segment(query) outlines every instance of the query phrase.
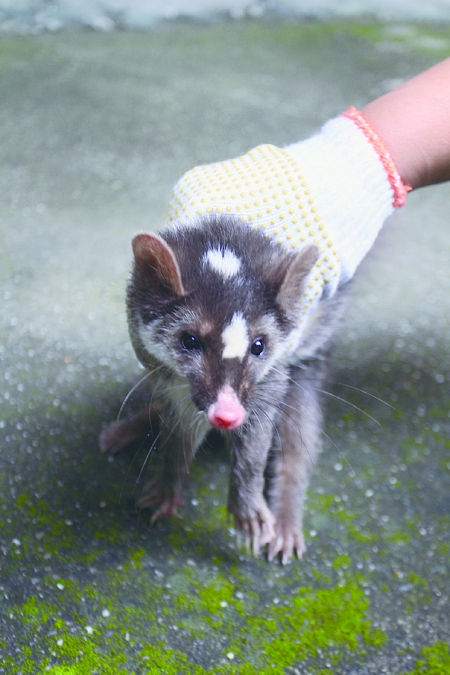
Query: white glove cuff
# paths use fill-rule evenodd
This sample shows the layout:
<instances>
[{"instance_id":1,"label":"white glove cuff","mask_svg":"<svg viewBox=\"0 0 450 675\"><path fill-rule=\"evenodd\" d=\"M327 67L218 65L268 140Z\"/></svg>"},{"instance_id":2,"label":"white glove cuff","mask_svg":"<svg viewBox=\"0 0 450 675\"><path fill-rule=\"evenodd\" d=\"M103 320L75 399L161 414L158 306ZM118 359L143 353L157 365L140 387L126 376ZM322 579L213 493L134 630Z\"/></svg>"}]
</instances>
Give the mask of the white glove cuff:
<instances>
[{"instance_id":1,"label":"white glove cuff","mask_svg":"<svg viewBox=\"0 0 450 675\"><path fill-rule=\"evenodd\" d=\"M346 113L327 122L318 134L309 139L285 148L296 160L307 178L314 200L323 219L330 229L339 253L341 264L339 284L344 284L352 277L357 267L372 245L386 218L393 212L394 208L403 205L408 189L403 184L387 149L380 138L356 109L351 108Z\"/></svg>"}]
</instances>

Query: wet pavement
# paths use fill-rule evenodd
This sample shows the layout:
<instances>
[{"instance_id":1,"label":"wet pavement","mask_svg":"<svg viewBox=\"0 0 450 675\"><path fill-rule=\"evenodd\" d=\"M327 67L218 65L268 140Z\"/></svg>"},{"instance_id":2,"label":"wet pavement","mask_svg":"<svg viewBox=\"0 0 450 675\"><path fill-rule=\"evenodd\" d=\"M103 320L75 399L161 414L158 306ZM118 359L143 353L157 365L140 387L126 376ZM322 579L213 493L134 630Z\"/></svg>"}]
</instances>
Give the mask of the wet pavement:
<instances>
[{"instance_id":1,"label":"wet pavement","mask_svg":"<svg viewBox=\"0 0 450 675\"><path fill-rule=\"evenodd\" d=\"M450 672L449 568L450 564L450 289L449 184L412 193L405 208L390 219L354 281L347 320L337 340L332 378L328 390L322 454L309 491L305 531L308 549L304 560L283 567L238 552L225 511L228 456L215 437L203 448L194 464L180 518L162 519L153 527L133 506L154 463L145 463L148 446L111 458L98 454L97 438L101 428L116 417L125 395L142 375L128 341L123 292L131 258L130 239L135 232L159 226L175 179L194 164L235 156L260 143L288 144L313 132L324 120L353 104L358 106L449 54L449 26L400 24L300 23L250 20L199 25L175 22L150 32L72 32L23 37L3 36L0 41L0 276L2 301L0 319L0 672L9 674L226 673L437 674ZM124 406L127 415L148 396L143 384Z\"/></svg>"}]
</instances>

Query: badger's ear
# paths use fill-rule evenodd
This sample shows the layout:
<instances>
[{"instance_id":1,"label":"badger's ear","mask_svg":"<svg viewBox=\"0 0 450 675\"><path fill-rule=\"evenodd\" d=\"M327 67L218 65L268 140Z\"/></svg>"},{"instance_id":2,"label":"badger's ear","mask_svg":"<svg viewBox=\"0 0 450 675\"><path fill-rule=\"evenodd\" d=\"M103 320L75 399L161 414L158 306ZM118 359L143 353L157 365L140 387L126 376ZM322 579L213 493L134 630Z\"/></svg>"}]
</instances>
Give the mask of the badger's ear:
<instances>
[{"instance_id":1,"label":"badger's ear","mask_svg":"<svg viewBox=\"0 0 450 675\"><path fill-rule=\"evenodd\" d=\"M135 272L150 286L154 287L164 294L168 293L182 297L185 293L182 282L179 266L174 253L170 246L158 235L153 233L144 233L134 237L132 244L135 262Z\"/></svg>"},{"instance_id":2,"label":"badger's ear","mask_svg":"<svg viewBox=\"0 0 450 675\"><path fill-rule=\"evenodd\" d=\"M312 244L305 247L295 256L291 259L290 264L286 267L283 278L276 297L278 305L289 315L296 312L301 302L306 279L320 256L320 252L318 246Z\"/></svg>"}]
</instances>

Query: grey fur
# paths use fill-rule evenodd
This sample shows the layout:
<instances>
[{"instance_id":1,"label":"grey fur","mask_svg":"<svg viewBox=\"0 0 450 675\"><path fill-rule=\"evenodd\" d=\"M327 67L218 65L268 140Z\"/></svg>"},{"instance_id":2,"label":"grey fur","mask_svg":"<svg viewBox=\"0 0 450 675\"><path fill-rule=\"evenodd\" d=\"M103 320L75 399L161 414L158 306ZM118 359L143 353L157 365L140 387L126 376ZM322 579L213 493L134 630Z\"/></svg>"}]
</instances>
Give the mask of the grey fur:
<instances>
[{"instance_id":1,"label":"grey fur","mask_svg":"<svg viewBox=\"0 0 450 675\"><path fill-rule=\"evenodd\" d=\"M309 318L295 359L286 360L281 346L296 328L306 279L318 256L317 247L309 246L299 253L290 253L233 217L212 216L192 223L178 223L156 235L139 235L134 239L135 263L128 287L127 299L130 334L138 359L150 370L157 368L158 389L164 391L157 402L134 418L112 426L101 435L101 449L116 452L141 435L144 423L154 414L163 419L160 441L164 449L163 465L159 475L149 485L139 505L154 508L153 520L164 514L172 514L182 502L182 489L190 461L210 428L206 413L224 387L231 387L248 416L240 428L226 432L230 441L231 463L228 509L234 518L238 532L243 532L255 552L267 543L269 560L279 555L285 563L294 552L300 557L305 549L302 531L303 500L319 446L321 414L318 392L323 386L330 342L343 314L342 292L321 302ZM222 359L222 331L236 311L243 316L250 334L250 343L260 337L265 344L261 355L248 354L242 359ZM226 249L240 259L239 272L227 276L202 263L208 250ZM201 349L183 346L186 335L195 337Z\"/></svg>"}]
</instances>

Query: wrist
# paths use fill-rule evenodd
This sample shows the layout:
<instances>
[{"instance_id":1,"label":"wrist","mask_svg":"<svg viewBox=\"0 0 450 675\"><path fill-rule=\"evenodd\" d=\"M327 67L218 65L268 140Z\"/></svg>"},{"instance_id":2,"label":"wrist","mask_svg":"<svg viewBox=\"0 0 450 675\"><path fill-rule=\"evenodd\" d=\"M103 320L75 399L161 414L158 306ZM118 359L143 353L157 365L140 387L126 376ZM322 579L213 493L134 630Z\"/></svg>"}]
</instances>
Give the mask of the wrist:
<instances>
[{"instance_id":1,"label":"wrist","mask_svg":"<svg viewBox=\"0 0 450 675\"><path fill-rule=\"evenodd\" d=\"M450 89L447 84L450 77L450 57L368 104L361 111L366 119L380 135L388 147L403 181L414 189L450 180L450 137L449 132Z\"/></svg>"},{"instance_id":2,"label":"wrist","mask_svg":"<svg viewBox=\"0 0 450 675\"><path fill-rule=\"evenodd\" d=\"M381 137L361 112L352 106L341 115L352 120L355 124L362 132L375 151L383 167L392 190L393 196L392 203L395 209L405 205L407 194L412 188L404 184L391 153Z\"/></svg>"}]
</instances>

